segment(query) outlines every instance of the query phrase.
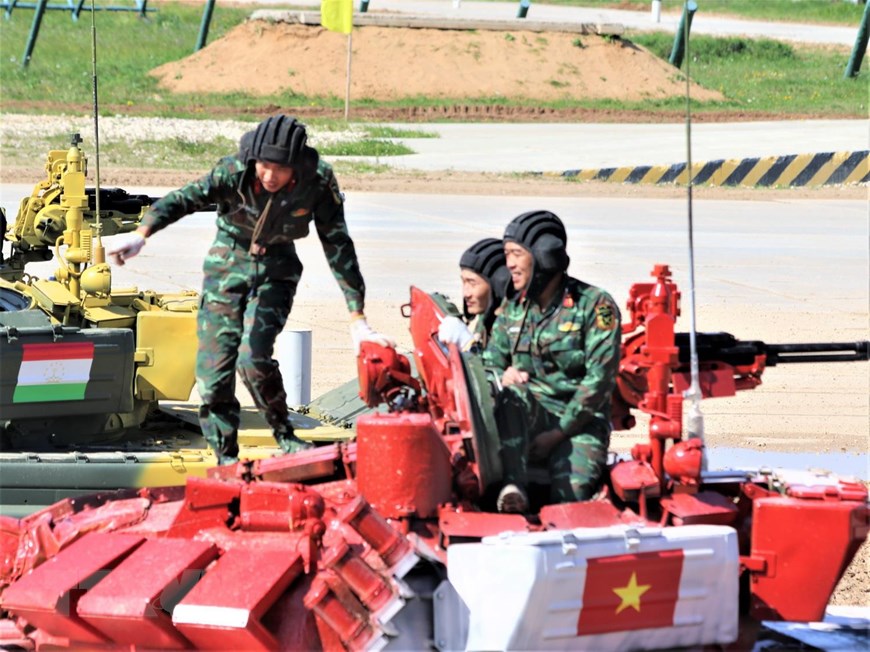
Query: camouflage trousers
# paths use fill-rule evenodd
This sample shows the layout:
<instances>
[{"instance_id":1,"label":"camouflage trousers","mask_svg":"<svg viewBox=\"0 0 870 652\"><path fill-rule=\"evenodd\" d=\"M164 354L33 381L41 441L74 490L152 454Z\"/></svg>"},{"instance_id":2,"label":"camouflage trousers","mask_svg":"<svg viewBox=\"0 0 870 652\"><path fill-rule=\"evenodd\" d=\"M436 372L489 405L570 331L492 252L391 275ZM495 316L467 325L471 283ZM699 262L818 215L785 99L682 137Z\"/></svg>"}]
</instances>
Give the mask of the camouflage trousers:
<instances>
[{"instance_id":1,"label":"camouflage trousers","mask_svg":"<svg viewBox=\"0 0 870 652\"><path fill-rule=\"evenodd\" d=\"M247 245L220 231L205 259L203 288L197 326L198 348L196 363L196 382L201 401L199 419L204 436L221 461L231 461L239 455L237 438L240 421L240 405L235 395L237 372L272 429L278 443L286 450L291 450L292 429L288 423L288 411L283 381L277 362L272 357L276 338L283 328L289 315L302 271L302 265L292 245L279 247L260 256L249 255Z\"/></svg>"},{"instance_id":2,"label":"camouflage trousers","mask_svg":"<svg viewBox=\"0 0 870 652\"><path fill-rule=\"evenodd\" d=\"M555 503L587 500L593 496L600 486L606 464L610 430L609 425L598 419L594 419L586 424L584 431L562 442L551 450L546 466L550 484L550 500ZM496 417L501 445L504 484L512 483L524 488L528 483L528 450L530 441L538 434L559 427L559 417L546 410L535 398L526 385L512 385L504 388L497 398Z\"/></svg>"}]
</instances>

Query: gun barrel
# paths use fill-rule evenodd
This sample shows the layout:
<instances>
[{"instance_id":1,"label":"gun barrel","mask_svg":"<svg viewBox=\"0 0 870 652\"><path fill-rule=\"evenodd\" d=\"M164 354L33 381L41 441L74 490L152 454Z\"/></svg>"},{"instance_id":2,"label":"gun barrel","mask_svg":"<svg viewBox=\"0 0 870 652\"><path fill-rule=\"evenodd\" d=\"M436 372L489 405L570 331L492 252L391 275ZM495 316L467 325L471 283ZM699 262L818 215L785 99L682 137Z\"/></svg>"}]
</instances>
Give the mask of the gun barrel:
<instances>
[{"instance_id":1,"label":"gun barrel","mask_svg":"<svg viewBox=\"0 0 870 652\"><path fill-rule=\"evenodd\" d=\"M701 363L720 361L734 366L753 365L759 356L764 356L766 366L795 363L864 361L870 360L870 341L781 344L767 344L761 341L742 341L727 333L697 333L697 342L699 359ZM679 353L679 362L684 365L689 363L690 355L690 341L688 333L676 333L675 338Z\"/></svg>"},{"instance_id":2,"label":"gun barrel","mask_svg":"<svg viewBox=\"0 0 870 652\"><path fill-rule=\"evenodd\" d=\"M857 341L856 342L836 343L829 342L819 343L787 344L766 344L767 365L772 366L781 363L830 362L863 361L870 360L870 341Z\"/></svg>"}]
</instances>

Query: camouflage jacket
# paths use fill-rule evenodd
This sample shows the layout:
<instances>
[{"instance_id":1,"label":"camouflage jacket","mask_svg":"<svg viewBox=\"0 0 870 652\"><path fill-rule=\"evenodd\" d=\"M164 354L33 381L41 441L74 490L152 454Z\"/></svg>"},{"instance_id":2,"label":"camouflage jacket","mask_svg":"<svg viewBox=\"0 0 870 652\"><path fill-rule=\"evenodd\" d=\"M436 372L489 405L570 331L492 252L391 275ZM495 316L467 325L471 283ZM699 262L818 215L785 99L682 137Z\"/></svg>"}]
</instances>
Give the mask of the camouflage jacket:
<instances>
[{"instance_id":1,"label":"camouflage jacket","mask_svg":"<svg viewBox=\"0 0 870 652\"><path fill-rule=\"evenodd\" d=\"M313 220L328 263L344 295L349 311L363 310L365 289L354 247L344 217L343 198L330 165L320 160L314 175L297 183L292 189L280 191L274 194L268 216L257 242L265 247L287 245L309 234L309 224ZM216 202L218 208L217 227L242 242L250 242L257 222L271 196L242 160L232 155L223 159L204 177L169 193L152 205L142 220L143 225L150 227L152 234L187 215Z\"/></svg>"},{"instance_id":2,"label":"camouflage jacket","mask_svg":"<svg viewBox=\"0 0 870 652\"><path fill-rule=\"evenodd\" d=\"M566 275L562 285L550 305L542 309L533 301L524 296L506 299L494 324L488 345L484 352L484 364L501 372L510 366L529 373L529 391L546 410L559 417L559 427L568 437L581 433L585 424L592 419L604 420L609 429L611 399L619 366L621 334L619 310L607 292Z\"/></svg>"}]
</instances>

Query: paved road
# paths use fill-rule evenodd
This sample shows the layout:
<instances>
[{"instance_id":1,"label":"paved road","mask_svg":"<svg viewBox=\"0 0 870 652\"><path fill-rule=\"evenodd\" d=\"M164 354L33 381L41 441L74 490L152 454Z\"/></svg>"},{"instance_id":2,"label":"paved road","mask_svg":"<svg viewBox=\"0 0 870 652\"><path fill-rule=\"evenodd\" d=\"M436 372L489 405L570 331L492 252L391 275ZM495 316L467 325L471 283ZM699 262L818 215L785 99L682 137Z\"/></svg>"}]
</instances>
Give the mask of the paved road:
<instances>
[{"instance_id":1,"label":"paved road","mask_svg":"<svg viewBox=\"0 0 870 652\"><path fill-rule=\"evenodd\" d=\"M852 46L856 38L858 26L848 27L748 20L724 17L705 13L702 2L693 19L692 33L729 36L765 37L788 41L845 45ZM620 23L630 30L675 32L679 24L680 12L663 13L658 23L654 21L651 12L644 12L610 9L571 7L538 4L533 1L527 19L551 22ZM452 0L371 0L368 12L405 13L411 15L434 16L475 19L510 19L516 17L519 2L462 2L457 10ZM321 0L296 0L294 6L308 6L319 9ZM252 0L255 5L285 5L284 0Z\"/></svg>"},{"instance_id":2,"label":"paved road","mask_svg":"<svg viewBox=\"0 0 870 652\"><path fill-rule=\"evenodd\" d=\"M410 155L380 158L379 162L402 169L492 172L561 172L565 170L642 165L667 165L687 161L685 124L495 124L451 124L429 124L416 128L437 133L439 138L402 139L415 153ZM870 148L870 120L804 121L692 124L692 159L695 163L722 159L861 150Z\"/></svg>"},{"instance_id":3,"label":"paved road","mask_svg":"<svg viewBox=\"0 0 870 652\"><path fill-rule=\"evenodd\" d=\"M346 194L348 219L373 300L404 302L410 283L428 289L444 288L445 281L454 278L459 255L469 243L486 236L498 236L511 217L528 209L547 208L559 214L568 226L573 273L622 295L632 283L646 279L654 263L670 263L685 286L687 270L686 203L684 199L580 198L427 195L351 192ZM820 316L818 337L826 338L842 324L833 314L868 314L868 203L858 200L792 200L782 197L763 201L695 200L694 214L699 306L742 305L780 314L812 314ZM201 262L215 230L213 215L199 214L186 218L152 239L142 255L114 273L116 284L135 284L160 290L199 289ZM340 301L340 295L314 236L298 243L305 268L299 299ZM21 198L32 188L21 184L0 184L0 200L11 219ZM49 263L33 266L34 274L49 275L56 266ZM131 191L161 196L167 188L127 188ZM746 314L735 313L726 317L745 328Z\"/></svg>"}]
</instances>

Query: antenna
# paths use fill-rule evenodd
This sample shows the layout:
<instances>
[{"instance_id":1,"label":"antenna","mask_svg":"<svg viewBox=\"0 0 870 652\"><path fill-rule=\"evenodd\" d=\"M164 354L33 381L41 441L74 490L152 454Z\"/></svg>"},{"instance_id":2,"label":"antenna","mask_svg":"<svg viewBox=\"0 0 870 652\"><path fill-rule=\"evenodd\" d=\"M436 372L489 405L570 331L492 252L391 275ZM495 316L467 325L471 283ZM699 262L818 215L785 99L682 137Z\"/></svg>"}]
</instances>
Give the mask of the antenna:
<instances>
[{"instance_id":1,"label":"antenna","mask_svg":"<svg viewBox=\"0 0 870 652\"><path fill-rule=\"evenodd\" d=\"M98 84L97 69L95 12L94 0L91 0L92 56L93 102L93 110L95 141L95 221L93 227L94 234L93 261L96 265L105 263L105 250L101 241L102 226L101 221L100 192L100 154L98 116Z\"/></svg>"},{"instance_id":2,"label":"antenna","mask_svg":"<svg viewBox=\"0 0 870 652\"><path fill-rule=\"evenodd\" d=\"M690 63L691 59L689 51L689 20L683 21L686 71L686 128L687 162L688 237L689 245L689 297L690 323L690 361L691 383L689 389L684 392L684 398L691 400L686 428L689 439L700 439L703 443L704 433L704 421L700 406L702 395L699 379L699 362L697 348L696 306L695 295L695 275L693 229L693 176L691 146ZM706 468L706 455L702 464Z\"/></svg>"}]
</instances>

